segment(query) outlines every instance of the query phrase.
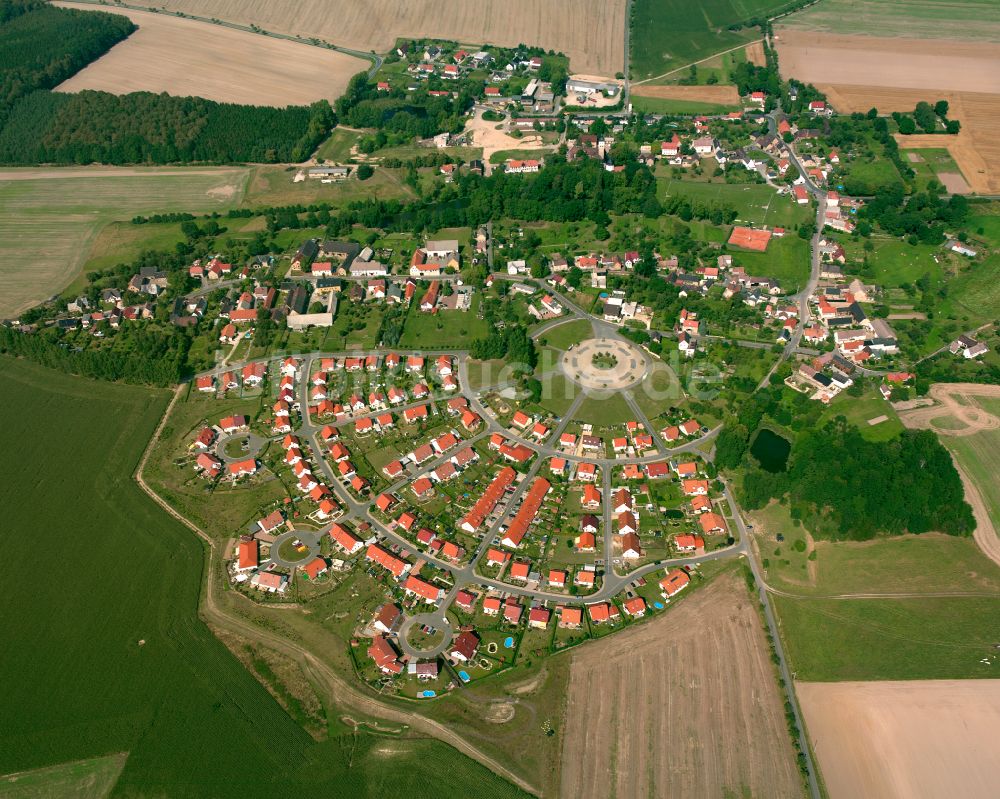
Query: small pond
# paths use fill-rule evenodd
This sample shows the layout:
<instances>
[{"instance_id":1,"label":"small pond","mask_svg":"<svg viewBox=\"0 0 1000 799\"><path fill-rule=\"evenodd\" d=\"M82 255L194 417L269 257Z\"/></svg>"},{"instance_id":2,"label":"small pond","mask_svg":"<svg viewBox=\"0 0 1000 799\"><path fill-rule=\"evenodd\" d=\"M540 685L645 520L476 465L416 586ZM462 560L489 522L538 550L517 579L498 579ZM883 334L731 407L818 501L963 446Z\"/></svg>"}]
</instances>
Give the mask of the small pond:
<instances>
[{"instance_id":1,"label":"small pond","mask_svg":"<svg viewBox=\"0 0 1000 799\"><path fill-rule=\"evenodd\" d=\"M767 428L762 428L758 432L751 445L750 452L758 461L764 470L774 473L783 472L786 468L791 447L791 443L785 438Z\"/></svg>"}]
</instances>

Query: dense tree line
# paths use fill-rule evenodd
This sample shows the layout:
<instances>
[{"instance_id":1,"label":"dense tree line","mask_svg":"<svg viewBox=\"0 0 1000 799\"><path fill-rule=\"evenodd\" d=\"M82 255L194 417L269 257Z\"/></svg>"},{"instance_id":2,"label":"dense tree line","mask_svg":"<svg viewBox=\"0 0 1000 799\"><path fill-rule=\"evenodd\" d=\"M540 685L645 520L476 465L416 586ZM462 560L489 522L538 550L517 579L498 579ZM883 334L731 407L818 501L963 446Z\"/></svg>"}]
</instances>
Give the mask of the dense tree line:
<instances>
[{"instance_id":1,"label":"dense tree line","mask_svg":"<svg viewBox=\"0 0 1000 799\"><path fill-rule=\"evenodd\" d=\"M333 111L325 100L308 107L273 108L218 103L200 98L141 92L119 96L103 92L85 91L75 95L37 91L17 101L0 135L0 163L36 163L82 164L96 162L116 164L198 162L228 163L301 161L308 157L334 124Z\"/></svg>"},{"instance_id":2,"label":"dense tree line","mask_svg":"<svg viewBox=\"0 0 1000 799\"><path fill-rule=\"evenodd\" d=\"M493 359L506 358L513 364L525 365L533 369L537 363L537 353L534 342L523 327L508 326L501 330L494 330L491 334L484 338L474 340L470 348L470 352L473 357L479 359Z\"/></svg>"},{"instance_id":3,"label":"dense tree line","mask_svg":"<svg viewBox=\"0 0 1000 799\"><path fill-rule=\"evenodd\" d=\"M457 88L458 97L429 95L428 85L411 92L395 89L389 92L379 92L374 84L370 83L366 71L352 77L345 92L336 102L336 112L342 121L354 127L375 128L381 132L386 142L391 134L402 134L408 137L428 138L442 132L458 133L464 126L464 114L473 105L476 95L474 86L463 80Z\"/></svg>"},{"instance_id":4,"label":"dense tree line","mask_svg":"<svg viewBox=\"0 0 1000 799\"><path fill-rule=\"evenodd\" d=\"M936 244L944 240L946 230L959 228L966 222L969 213L968 200L962 195L953 195L946 200L931 192L917 193L908 198L904 197L903 188L898 186L882 192L866 204L859 216L863 219L877 224L885 231L895 236L912 237L915 241Z\"/></svg>"},{"instance_id":5,"label":"dense tree line","mask_svg":"<svg viewBox=\"0 0 1000 799\"><path fill-rule=\"evenodd\" d=\"M53 88L105 53L116 44L129 36L137 28L126 16L58 8L33 0L0 0L0 125L16 99L36 90Z\"/></svg>"},{"instance_id":6,"label":"dense tree line","mask_svg":"<svg viewBox=\"0 0 1000 799\"><path fill-rule=\"evenodd\" d=\"M36 334L27 334L0 325L0 353L21 357L56 370L96 379L162 386L174 385L187 375L186 362L190 341L184 335L164 336L135 328L133 348L125 352L109 348L75 350L47 335L47 331Z\"/></svg>"}]
</instances>

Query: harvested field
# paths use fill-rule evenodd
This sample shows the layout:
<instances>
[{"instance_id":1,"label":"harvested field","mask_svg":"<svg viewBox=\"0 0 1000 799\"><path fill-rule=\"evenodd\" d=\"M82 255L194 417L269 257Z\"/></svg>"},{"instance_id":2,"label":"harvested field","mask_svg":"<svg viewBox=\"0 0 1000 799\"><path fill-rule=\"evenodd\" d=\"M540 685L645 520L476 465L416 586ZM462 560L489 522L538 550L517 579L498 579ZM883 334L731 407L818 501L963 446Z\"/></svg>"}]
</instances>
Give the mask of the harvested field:
<instances>
[{"instance_id":1,"label":"harvested field","mask_svg":"<svg viewBox=\"0 0 1000 799\"><path fill-rule=\"evenodd\" d=\"M125 168L99 167L57 169L5 169L0 172L0 245L0 318L11 316L65 289L82 270L98 232L111 221L127 220L140 213L224 211L240 202L249 170L233 168Z\"/></svg>"},{"instance_id":2,"label":"harvested field","mask_svg":"<svg viewBox=\"0 0 1000 799\"><path fill-rule=\"evenodd\" d=\"M796 687L809 733L831 799L860 797L946 799L958 796L968 799L985 799L996 796L1000 773L1000 749L993 744L1000 726L1000 680L899 681L895 682L798 683Z\"/></svg>"},{"instance_id":3,"label":"harvested field","mask_svg":"<svg viewBox=\"0 0 1000 799\"><path fill-rule=\"evenodd\" d=\"M121 94L138 91L164 92L181 96L199 96L216 101L269 106L306 105L320 99L334 100L342 93L352 75L367 68L367 61L341 53L283 39L274 39L205 22L132 9L115 9L115 13L126 15L140 28L135 33L58 87L58 91L70 92L91 89ZM60 7L92 9L92 4L59 2Z\"/></svg>"},{"instance_id":4,"label":"harvested field","mask_svg":"<svg viewBox=\"0 0 1000 799\"><path fill-rule=\"evenodd\" d=\"M766 66L766 59L762 41L757 41L746 46L745 51L747 61L758 66Z\"/></svg>"},{"instance_id":5,"label":"harvested field","mask_svg":"<svg viewBox=\"0 0 1000 799\"><path fill-rule=\"evenodd\" d=\"M633 87L631 93L636 96L689 101L728 105L737 105L741 102L736 86L731 85L663 85L641 84Z\"/></svg>"},{"instance_id":6,"label":"harvested field","mask_svg":"<svg viewBox=\"0 0 1000 799\"><path fill-rule=\"evenodd\" d=\"M782 74L816 84L872 85L874 77L878 86L902 88L918 87L924 90L925 100L928 91L950 90L967 92L1000 93L1000 44L941 39L937 40L828 35L781 29L777 44Z\"/></svg>"},{"instance_id":7,"label":"harvested field","mask_svg":"<svg viewBox=\"0 0 1000 799\"><path fill-rule=\"evenodd\" d=\"M894 36L931 39L950 38L967 40L1000 42L1000 5L993 0L825 0L783 18L778 27L843 34L870 34L873 30L885 37Z\"/></svg>"},{"instance_id":8,"label":"harvested field","mask_svg":"<svg viewBox=\"0 0 1000 799\"><path fill-rule=\"evenodd\" d=\"M564 741L561 796L587 798L651 796L668 797L747 795L791 797L802 795L802 786L784 717L783 703L757 611L738 575L729 571L661 617L580 649L573 655Z\"/></svg>"},{"instance_id":9,"label":"harvested field","mask_svg":"<svg viewBox=\"0 0 1000 799\"><path fill-rule=\"evenodd\" d=\"M504 46L535 45L563 52L570 58L573 70L612 75L624 68L625 0L510 0L501 4L487 0L470 0L457 4L439 0L409 0L405 4L386 0L346 0L333 4L325 0L302 0L292 3L269 0L163 0L162 7L244 24L255 24L267 30L317 38L360 51L388 52L398 38L431 37L475 44L488 43Z\"/></svg>"},{"instance_id":10,"label":"harvested field","mask_svg":"<svg viewBox=\"0 0 1000 799\"><path fill-rule=\"evenodd\" d=\"M944 186L948 193L957 194L967 194L971 190L968 184L960 173L948 172L942 172L937 175L939 180Z\"/></svg>"},{"instance_id":11,"label":"harvested field","mask_svg":"<svg viewBox=\"0 0 1000 799\"><path fill-rule=\"evenodd\" d=\"M947 148L973 193L1000 193L1000 44L942 39L936 40L827 35L781 29L778 46L783 74L814 83L826 94L832 106L842 113L864 112L875 106L880 112L911 111L918 101L949 100L949 116L962 122L962 131L955 136L933 135L897 136L901 148ZM958 180L950 178L949 190L964 190Z\"/></svg>"}]
</instances>

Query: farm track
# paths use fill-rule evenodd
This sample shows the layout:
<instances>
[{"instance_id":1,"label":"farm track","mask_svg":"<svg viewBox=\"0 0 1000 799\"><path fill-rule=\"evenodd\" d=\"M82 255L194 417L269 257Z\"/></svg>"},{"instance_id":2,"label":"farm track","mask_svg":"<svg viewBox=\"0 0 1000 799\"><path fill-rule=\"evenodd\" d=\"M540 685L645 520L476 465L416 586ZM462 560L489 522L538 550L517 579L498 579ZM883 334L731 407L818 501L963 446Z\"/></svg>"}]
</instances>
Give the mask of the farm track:
<instances>
[{"instance_id":1,"label":"farm track","mask_svg":"<svg viewBox=\"0 0 1000 799\"><path fill-rule=\"evenodd\" d=\"M930 395L938 404L922 407L898 413L901 420L906 427L933 429L939 436L962 437L1000 428L1000 419L975 403L974 397L1000 398L1000 386L979 384L950 384L938 383L931 386ZM1000 536L995 528L986 502L976 483L952 452L952 460L963 482L966 500L972 508L976 523L973 537L983 553L1000 566ZM947 429L935 426L934 419L950 415L965 426L957 429ZM963 398L966 402L962 405L955 396Z\"/></svg>"},{"instance_id":2,"label":"farm track","mask_svg":"<svg viewBox=\"0 0 1000 799\"><path fill-rule=\"evenodd\" d=\"M225 613L217 603L215 572L220 561L219 542L175 510L150 487L143 477L144 469L174 407L188 386L182 383L177 388L146 448L133 476L141 489L162 509L197 535L207 547L206 582L199 606L199 611L206 623L265 644L292 658L324 693L328 701L364 714L403 724L411 729L435 738L451 746L531 794L540 796L539 790L492 758L474 747L446 726L425 717L388 706L358 691L332 669L304 648L276 634Z\"/></svg>"}]
</instances>

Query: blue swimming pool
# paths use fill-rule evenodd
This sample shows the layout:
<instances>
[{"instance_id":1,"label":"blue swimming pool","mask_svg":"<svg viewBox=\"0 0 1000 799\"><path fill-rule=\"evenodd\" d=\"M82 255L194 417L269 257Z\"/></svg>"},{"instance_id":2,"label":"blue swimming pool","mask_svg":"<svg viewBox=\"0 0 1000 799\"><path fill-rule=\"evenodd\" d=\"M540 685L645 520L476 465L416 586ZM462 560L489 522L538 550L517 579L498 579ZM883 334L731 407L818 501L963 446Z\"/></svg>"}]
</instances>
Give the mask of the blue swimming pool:
<instances>
[{"instance_id":1,"label":"blue swimming pool","mask_svg":"<svg viewBox=\"0 0 1000 799\"><path fill-rule=\"evenodd\" d=\"M425 690L418 693L418 696L422 698L431 698L436 696L436 692L432 690Z\"/></svg>"},{"instance_id":2,"label":"blue swimming pool","mask_svg":"<svg viewBox=\"0 0 1000 799\"><path fill-rule=\"evenodd\" d=\"M658 601L654 603L654 607L657 609L662 609L664 608L664 604Z\"/></svg>"},{"instance_id":3,"label":"blue swimming pool","mask_svg":"<svg viewBox=\"0 0 1000 799\"><path fill-rule=\"evenodd\" d=\"M461 669L458 673L459 677L465 682L470 682L470 677L467 672Z\"/></svg>"},{"instance_id":4,"label":"blue swimming pool","mask_svg":"<svg viewBox=\"0 0 1000 799\"><path fill-rule=\"evenodd\" d=\"M507 637L504 641L504 647L510 649L514 647L514 641L513 637Z\"/></svg>"}]
</instances>

